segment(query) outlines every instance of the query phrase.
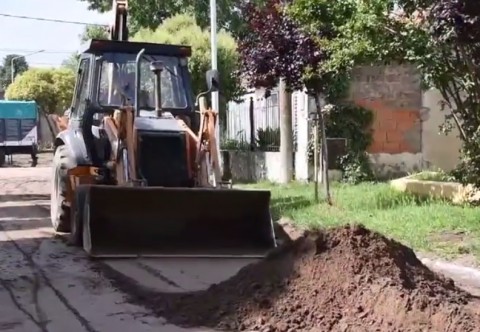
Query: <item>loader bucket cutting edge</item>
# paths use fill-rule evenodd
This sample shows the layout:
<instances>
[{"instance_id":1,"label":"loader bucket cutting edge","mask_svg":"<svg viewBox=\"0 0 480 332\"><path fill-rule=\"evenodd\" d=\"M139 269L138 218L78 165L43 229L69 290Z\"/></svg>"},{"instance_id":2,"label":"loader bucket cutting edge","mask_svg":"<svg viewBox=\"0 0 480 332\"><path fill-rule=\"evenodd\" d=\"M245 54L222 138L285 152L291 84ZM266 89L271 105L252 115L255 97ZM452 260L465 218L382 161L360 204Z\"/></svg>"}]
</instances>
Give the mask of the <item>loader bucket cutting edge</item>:
<instances>
[{"instance_id":1,"label":"loader bucket cutting edge","mask_svg":"<svg viewBox=\"0 0 480 332\"><path fill-rule=\"evenodd\" d=\"M90 187L85 202L83 233L84 248L92 257L130 257L134 256L153 257L181 256L186 257L262 257L276 245L270 210L270 192L253 190L189 188L141 187L120 187L95 185Z\"/></svg>"}]
</instances>

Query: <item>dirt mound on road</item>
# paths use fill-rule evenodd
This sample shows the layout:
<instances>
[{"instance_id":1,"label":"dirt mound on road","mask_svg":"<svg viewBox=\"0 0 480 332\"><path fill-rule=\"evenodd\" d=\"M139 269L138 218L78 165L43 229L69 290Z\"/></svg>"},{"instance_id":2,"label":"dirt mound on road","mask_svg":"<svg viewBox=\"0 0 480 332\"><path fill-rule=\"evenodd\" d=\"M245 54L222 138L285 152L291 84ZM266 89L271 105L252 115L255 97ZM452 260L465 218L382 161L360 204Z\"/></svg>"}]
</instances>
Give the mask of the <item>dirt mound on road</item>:
<instances>
[{"instance_id":1,"label":"dirt mound on road","mask_svg":"<svg viewBox=\"0 0 480 332\"><path fill-rule=\"evenodd\" d=\"M451 280L444 279L432 272L419 261L411 249L360 226L347 226L326 232L310 233L286 245L261 262L245 267L234 277L205 291L185 295L164 294L149 298L148 302L158 313L173 323L190 326L209 326L231 331L356 331L479 331L480 321L479 306L470 295L456 288Z\"/></svg>"}]
</instances>

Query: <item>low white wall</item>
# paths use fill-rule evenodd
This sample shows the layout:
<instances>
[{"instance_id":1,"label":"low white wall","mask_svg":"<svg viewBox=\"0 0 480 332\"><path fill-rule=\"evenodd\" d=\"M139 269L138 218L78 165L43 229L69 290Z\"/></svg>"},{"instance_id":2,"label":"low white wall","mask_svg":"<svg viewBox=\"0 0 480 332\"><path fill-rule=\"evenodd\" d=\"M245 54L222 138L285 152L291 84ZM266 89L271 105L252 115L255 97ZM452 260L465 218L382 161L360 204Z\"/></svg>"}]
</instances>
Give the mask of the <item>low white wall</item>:
<instances>
[{"instance_id":1,"label":"low white wall","mask_svg":"<svg viewBox=\"0 0 480 332\"><path fill-rule=\"evenodd\" d=\"M253 152L247 151L222 151L223 154L228 153L228 158L222 157L224 174L231 174L231 177L234 182L249 182L266 181L279 182L281 165L279 152L263 152L257 151ZM300 178L296 177L298 180L308 179L308 169L305 164L300 162L298 165ZM302 159L300 154L295 153L295 160L301 161ZM297 172L297 167L295 167L295 171Z\"/></svg>"},{"instance_id":2,"label":"low white wall","mask_svg":"<svg viewBox=\"0 0 480 332\"><path fill-rule=\"evenodd\" d=\"M395 154L379 153L369 155L372 165L372 169L375 175L379 178L393 178L406 175L410 173L417 172L423 169L423 153L405 153Z\"/></svg>"}]
</instances>

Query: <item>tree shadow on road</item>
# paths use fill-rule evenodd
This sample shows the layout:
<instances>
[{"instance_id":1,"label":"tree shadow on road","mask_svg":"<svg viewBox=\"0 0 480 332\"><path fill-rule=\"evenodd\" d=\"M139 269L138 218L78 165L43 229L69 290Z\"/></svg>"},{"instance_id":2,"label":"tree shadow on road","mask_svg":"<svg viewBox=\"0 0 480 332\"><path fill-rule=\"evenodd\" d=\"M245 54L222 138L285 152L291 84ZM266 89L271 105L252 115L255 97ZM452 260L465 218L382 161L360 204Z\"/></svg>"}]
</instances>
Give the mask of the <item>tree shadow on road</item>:
<instances>
[{"instance_id":1,"label":"tree shadow on road","mask_svg":"<svg viewBox=\"0 0 480 332\"><path fill-rule=\"evenodd\" d=\"M0 225L7 229L31 230L48 227L50 227L50 221L49 210L38 205L32 205L20 205L0 206Z\"/></svg>"}]
</instances>

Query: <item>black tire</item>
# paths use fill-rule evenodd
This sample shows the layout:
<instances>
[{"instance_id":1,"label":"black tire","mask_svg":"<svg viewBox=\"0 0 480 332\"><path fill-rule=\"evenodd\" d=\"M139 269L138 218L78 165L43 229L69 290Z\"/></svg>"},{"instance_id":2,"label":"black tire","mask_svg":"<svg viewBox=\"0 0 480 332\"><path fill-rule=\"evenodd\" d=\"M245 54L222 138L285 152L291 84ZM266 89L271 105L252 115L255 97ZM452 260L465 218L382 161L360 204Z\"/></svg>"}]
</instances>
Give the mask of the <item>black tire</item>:
<instances>
[{"instance_id":1,"label":"black tire","mask_svg":"<svg viewBox=\"0 0 480 332\"><path fill-rule=\"evenodd\" d=\"M83 244L83 223L85 207L85 202L88 192L89 186L85 186L81 185L76 188L74 201L72 206L71 215L71 224L69 242L72 245L81 247Z\"/></svg>"},{"instance_id":2,"label":"black tire","mask_svg":"<svg viewBox=\"0 0 480 332\"><path fill-rule=\"evenodd\" d=\"M56 150L54 156L52 169L53 169L51 196L51 204L50 209L52 226L56 232L70 232L70 208L66 204L67 183L68 179L67 171L75 166L75 164L72 157L69 155L68 148L62 144Z\"/></svg>"},{"instance_id":3,"label":"black tire","mask_svg":"<svg viewBox=\"0 0 480 332\"><path fill-rule=\"evenodd\" d=\"M0 167L1 167L5 164L6 160L6 151L4 149L0 149Z\"/></svg>"},{"instance_id":4,"label":"black tire","mask_svg":"<svg viewBox=\"0 0 480 332\"><path fill-rule=\"evenodd\" d=\"M32 144L32 149L31 156L32 160L31 167L36 167L38 163L38 148L36 144L34 144L33 146Z\"/></svg>"}]
</instances>

